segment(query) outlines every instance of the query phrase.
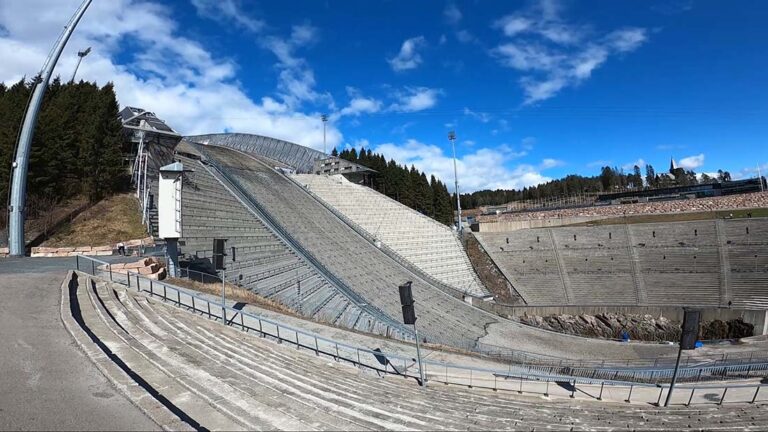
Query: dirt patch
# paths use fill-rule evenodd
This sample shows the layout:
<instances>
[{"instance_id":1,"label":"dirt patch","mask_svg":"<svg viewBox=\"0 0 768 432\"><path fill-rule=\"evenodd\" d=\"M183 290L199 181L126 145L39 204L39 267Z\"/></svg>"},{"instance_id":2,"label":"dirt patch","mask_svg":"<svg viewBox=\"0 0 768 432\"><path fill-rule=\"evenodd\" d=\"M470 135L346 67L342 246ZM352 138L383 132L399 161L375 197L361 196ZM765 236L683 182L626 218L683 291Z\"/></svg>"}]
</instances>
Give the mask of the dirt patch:
<instances>
[{"instance_id":1,"label":"dirt patch","mask_svg":"<svg viewBox=\"0 0 768 432\"><path fill-rule=\"evenodd\" d=\"M261 307L268 310L296 317L301 317L291 309L279 303L263 297L253 292L229 283L225 283L225 295L227 299L254 305ZM187 279L175 278L170 278L165 282L178 286L213 295L221 296L221 282L207 283L203 283Z\"/></svg>"},{"instance_id":2,"label":"dirt patch","mask_svg":"<svg viewBox=\"0 0 768 432\"><path fill-rule=\"evenodd\" d=\"M497 302L512 305L520 305L525 304L524 300L509 282L485 251L473 234L468 234L465 239L465 246L470 261L482 283L487 287Z\"/></svg>"},{"instance_id":3,"label":"dirt patch","mask_svg":"<svg viewBox=\"0 0 768 432\"><path fill-rule=\"evenodd\" d=\"M64 226L41 245L47 247L102 245L114 244L120 241L147 237L147 232L141 221L141 212L138 202L132 194L128 193L111 196L103 200L89 209L81 213L70 223Z\"/></svg>"}]
</instances>

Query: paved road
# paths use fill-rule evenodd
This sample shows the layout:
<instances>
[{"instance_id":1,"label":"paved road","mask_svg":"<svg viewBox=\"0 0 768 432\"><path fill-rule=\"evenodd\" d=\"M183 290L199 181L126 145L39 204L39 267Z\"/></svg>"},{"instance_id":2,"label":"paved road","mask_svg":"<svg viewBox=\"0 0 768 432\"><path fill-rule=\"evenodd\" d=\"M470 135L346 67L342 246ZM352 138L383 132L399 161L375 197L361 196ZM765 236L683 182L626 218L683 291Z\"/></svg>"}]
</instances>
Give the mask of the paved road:
<instances>
[{"instance_id":1,"label":"paved road","mask_svg":"<svg viewBox=\"0 0 768 432\"><path fill-rule=\"evenodd\" d=\"M74 258L0 258L0 354L0 430L157 430L158 426L121 395L77 348L68 332L64 328L60 318L60 286L68 269L74 266Z\"/></svg>"}]
</instances>

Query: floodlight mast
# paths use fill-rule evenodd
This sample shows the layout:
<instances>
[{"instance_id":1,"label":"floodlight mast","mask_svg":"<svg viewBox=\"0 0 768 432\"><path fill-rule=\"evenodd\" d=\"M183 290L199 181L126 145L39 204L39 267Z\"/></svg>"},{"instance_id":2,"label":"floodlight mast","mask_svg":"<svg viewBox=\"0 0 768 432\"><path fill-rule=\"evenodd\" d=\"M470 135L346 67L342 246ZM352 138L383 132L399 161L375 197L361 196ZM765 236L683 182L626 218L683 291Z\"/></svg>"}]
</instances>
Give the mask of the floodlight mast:
<instances>
[{"instance_id":1,"label":"floodlight mast","mask_svg":"<svg viewBox=\"0 0 768 432\"><path fill-rule=\"evenodd\" d=\"M460 198L458 182L457 171L457 167L455 145L455 140L456 138L455 131L449 131L448 138L451 143L453 151L453 159L455 182L455 192L457 201L458 223L458 232L461 233L463 228L462 226L461 213Z\"/></svg>"},{"instance_id":2,"label":"floodlight mast","mask_svg":"<svg viewBox=\"0 0 768 432\"><path fill-rule=\"evenodd\" d=\"M85 50L77 52L78 57L78 61L74 70L73 73L70 83L74 83L76 75L83 58L88 55L91 51L91 47L89 47Z\"/></svg>"},{"instance_id":3,"label":"floodlight mast","mask_svg":"<svg viewBox=\"0 0 768 432\"><path fill-rule=\"evenodd\" d=\"M326 127L328 119L328 116L325 114L321 114L321 119L323 123L323 141L324 147L323 152L326 156L327 154L326 139Z\"/></svg>"},{"instance_id":4,"label":"floodlight mast","mask_svg":"<svg viewBox=\"0 0 768 432\"><path fill-rule=\"evenodd\" d=\"M12 179L8 226L9 236L9 255L14 256L23 256L25 252L24 227L27 177L30 150L39 111L49 82L53 71L60 56L76 26L93 0L84 0L66 26L48 57L36 81L28 109L25 114L12 167Z\"/></svg>"}]
</instances>

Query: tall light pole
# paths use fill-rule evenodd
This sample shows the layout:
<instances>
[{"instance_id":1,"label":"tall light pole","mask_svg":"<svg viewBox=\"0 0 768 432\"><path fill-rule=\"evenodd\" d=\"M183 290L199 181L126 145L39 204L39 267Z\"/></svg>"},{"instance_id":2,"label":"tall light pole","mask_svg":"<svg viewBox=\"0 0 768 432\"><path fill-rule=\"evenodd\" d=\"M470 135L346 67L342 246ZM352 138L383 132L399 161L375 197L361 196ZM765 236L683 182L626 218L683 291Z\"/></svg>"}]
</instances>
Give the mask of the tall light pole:
<instances>
[{"instance_id":1,"label":"tall light pole","mask_svg":"<svg viewBox=\"0 0 768 432\"><path fill-rule=\"evenodd\" d=\"M462 227L461 211L460 200L460 196L458 183L457 170L456 154L455 147L455 140L456 138L455 131L449 131L448 138L451 143L453 151L454 177L455 175L455 191L457 199L458 223L458 230L460 234L463 228Z\"/></svg>"},{"instance_id":2,"label":"tall light pole","mask_svg":"<svg viewBox=\"0 0 768 432\"><path fill-rule=\"evenodd\" d=\"M326 114L322 114L321 119L323 123L323 139L324 149L323 153L327 155L326 142L326 127L328 119L328 117Z\"/></svg>"},{"instance_id":3,"label":"tall light pole","mask_svg":"<svg viewBox=\"0 0 768 432\"><path fill-rule=\"evenodd\" d=\"M74 29L93 0L84 0L79 7L63 31L45 62L37 80L24 118L14 159L12 163L12 178L8 225L9 237L9 251L11 256L23 256L25 252L24 225L24 214L26 202L26 188L29 157L33 135L42 101L55 66Z\"/></svg>"},{"instance_id":4,"label":"tall light pole","mask_svg":"<svg viewBox=\"0 0 768 432\"><path fill-rule=\"evenodd\" d=\"M91 47L89 47L85 50L77 52L78 57L79 57L70 82L72 84L75 80L76 74L81 63L83 58L88 55L91 51Z\"/></svg>"}]
</instances>

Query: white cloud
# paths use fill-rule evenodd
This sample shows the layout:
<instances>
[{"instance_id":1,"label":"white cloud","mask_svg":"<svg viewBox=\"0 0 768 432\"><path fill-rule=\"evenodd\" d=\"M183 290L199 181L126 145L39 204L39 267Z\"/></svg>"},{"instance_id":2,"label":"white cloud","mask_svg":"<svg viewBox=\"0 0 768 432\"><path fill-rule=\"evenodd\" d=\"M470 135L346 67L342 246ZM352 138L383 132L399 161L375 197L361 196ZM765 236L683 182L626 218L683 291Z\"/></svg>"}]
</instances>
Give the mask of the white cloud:
<instances>
[{"instance_id":1,"label":"white cloud","mask_svg":"<svg viewBox=\"0 0 768 432\"><path fill-rule=\"evenodd\" d=\"M609 160L596 160L586 164L587 167L592 168L598 167L611 166L613 162Z\"/></svg>"},{"instance_id":2,"label":"white cloud","mask_svg":"<svg viewBox=\"0 0 768 432\"><path fill-rule=\"evenodd\" d=\"M252 18L247 15L242 9L241 1L237 0L190 0L196 9L198 15L202 17L213 18L223 21L225 24L231 21L243 28L253 32L259 32L264 28L265 24L263 20Z\"/></svg>"},{"instance_id":3,"label":"white cloud","mask_svg":"<svg viewBox=\"0 0 768 432\"><path fill-rule=\"evenodd\" d=\"M752 178L757 178L758 174L762 177L768 177L768 162L763 164L756 164L751 167L747 167L735 172L731 172L733 180L738 180ZM711 177L716 177L718 173L706 173Z\"/></svg>"},{"instance_id":4,"label":"white cloud","mask_svg":"<svg viewBox=\"0 0 768 432\"><path fill-rule=\"evenodd\" d=\"M404 41L397 56L387 60L394 71L398 72L417 68L422 62L422 58L418 51L426 46L426 39L422 36L417 36Z\"/></svg>"},{"instance_id":5,"label":"white cloud","mask_svg":"<svg viewBox=\"0 0 768 432\"><path fill-rule=\"evenodd\" d=\"M463 111L464 115L474 118L482 123L487 123L491 120L491 116L487 113L481 112L476 112L469 109L469 108L465 107Z\"/></svg>"},{"instance_id":6,"label":"white cloud","mask_svg":"<svg viewBox=\"0 0 768 432\"><path fill-rule=\"evenodd\" d=\"M623 167L621 168L628 172L633 170L635 165L642 169L645 167L646 163L643 158L640 158L636 160L637 161L627 163L621 166Z\"/></svg>"},{"instance_id":7,"label":"white cloud","mask_svg":"<svg viewBox=\"0 0 768 432\"><path fill-rule=\"evenodd\" d=\"M456 32L456 37L459 42L466 44L474 42L478 42L478 40L473 34L466 30L460 30Z\"/></svg>"},{"instance_id":8,"label":"white cloud","mask_svg":"<svg viewBox=\"0 0 768 432\"><path fill-rule=\"evenodd\" d=\"M85 58L78 72L78 78L104 83L113 81L121 106L137 106L153 111L182 134L213 133L227 131L263 134L322 149L323 129L318 113L298 111L293 104L268 97L255 100L248 96L234 77L239 66L232 60L215 56L204 45L181 34L185 29L174 20L172 11L156 3L131 0L113 0L92 3L62 55L55 72L68 79L77 59L76 52L88 46L94 47L92 53ZM30 77L37 73L63 26L79 4L80 0L65 0L54 2L40 0L4 1L0 13L0 26L7 29L0 38L0 52L4 53L0 66L0 82L13 82L25 75ZM342 134L330 123L327 134L329 147L342 142ZM292 37L293 43L306 40L305 30L297 29ZM114 59L127 57L123 51L128 41L132 50L129 59L119 63ZM289 82L280 84L288 95ZM45 11L33 15L30 10ZM300 93L301 89L297 88L291 92Z\"/></svg>"},{"instance_id":9,"label":"white cloud","mask_svg":"<svg viewBox=\"0 0 768 432\"><path fill-rule=\"evenodd\" d=\"M561 166L565 165L565 162L561 160L550 158L546 158L544 159L543 159L539 166L542 170Z\"/></svg>"},{"instance_id":10,"label":"white cloud","mask_svg":"<svg viewBox=\"0 0 768 432\"><path fill-rule=\"evenodd\" d=\"M605 63L609 57L634 51L647 41L647 30L642 28L630 27L613 31L602 37L591 37L592 32L588 28L569 24L560 19L560 3L555 0L542 0L533 7L497 20L493 25L511 40L501 43L490 51L491 55L497 58L501 64L524 73L518 80L525 94L524 104L531 104L551 98L565 88L576 86L590 78L593 72Z\"/></svg>"},{"instance_id":11,"label":"white cloud","mask_svg":"<svg viewBox=\"0 0 768 432\"><path fill-rule=\"evenodd\" d=\"M458 7L453 3L451 3L446 6L443 13L445 20L448 24L454 25L460 22L462 18L462 14Z\"/></svg>"},{"instance_id":12,"label":"white cloud","mask_svg":"<svg viewBox=\"0 0 768 432\"><path fill-rule=\"evenodd\" d=\"M316 28L308 24L293 26L289 38L282 38L275 36L266 37L261 40L261 44L275 55L278 61L275 67L279 72L278 87L278 94L284 102L292 108L297 108L304 102L334 104L329 94L321 94L314 89L316 82L313 71L304 59L296 55L297 50L315 43L318 37Z\"/></svg>"},{"instance_id":13,"label":"white cloud","mask_svg":"<svg viewBox=\"0 0 768 432\"><path fill-rule=\"evenodd\" d=\"M397 101L388 108L393 111L404 112L416 112L431 108L437 104L438 97L443 94L443 90L424 87L406 87L404 90L396 92L394 95Z\"/></svg>"},{"instance_id":14,"label":"white cloud","mask_svg":"<svg viewBox=\"0 0 768 432\"><path fill-rule=\"evenodd\" d=\"M462 193L485 189L516 189L546 182L552 180L542 175L535 167L528 164L520 164L509 166L513 160L522 156L526 152L517 152L508 146L501 146L495 149L481 148L471 153L466 154L457 159L456 167L459 179L459 188ZM416 166L419 170L424 171L428 176L433 174L440 179L453 191L453 159L438 146L424 143L411 139L402 144L387 143L376 146L374 152L381 153L388 159L393 159L401 164Z\"/></svg>"},{"instance_id":15,"label":"white cloud","mask_svg":"<svg viewBox=\"0 0 768 432\"><path fill-rule=\"evenodd\" d=\"M344 116L358 116L362 114L369 114L379 112L382 107L382 102L377 99L363 96L360 91L352 87L347 87L347 92L351 98L349 104L331 117L335 119Z\"/></svg>"},{"instance_id":16,"label":"white cloud","mask_svg":"<svg viewBox=\"0 0 768 432\"><path fill-rule=\"evenodd\" d=\"M700 154L686 157L677 162L677 167L683 168L687 170L693 170L703 165L704 163L705 155L702 153Z\"/></svg>"},{"instance_id":17,"label":"white cloud","mask_svg":"<svg viewBox=\"0 0 768 432\"><path fill-rule=\"evenodd\" d=\"M586 29L581 27L564 23L560 16L561 7L558 0L546 1L537 2L531 7L519 12L502 17L494 22L493 27L499 29L508 37L515 37L521 35L535 35L557 44L566 45L578 43L585 37Z\"/></svg>"},{"instance_id":18,"label":"white cloud","mask_svg":"<svg viewBox=\"0 0 768 432\"><path fill-rule=\"evenodd\" d=\"M615 31L607 35L606 40L607 43L619 52L629 52L635 50L647 40L647 30L640 28L628 28Z\"/></svg>"}]
</instances>

